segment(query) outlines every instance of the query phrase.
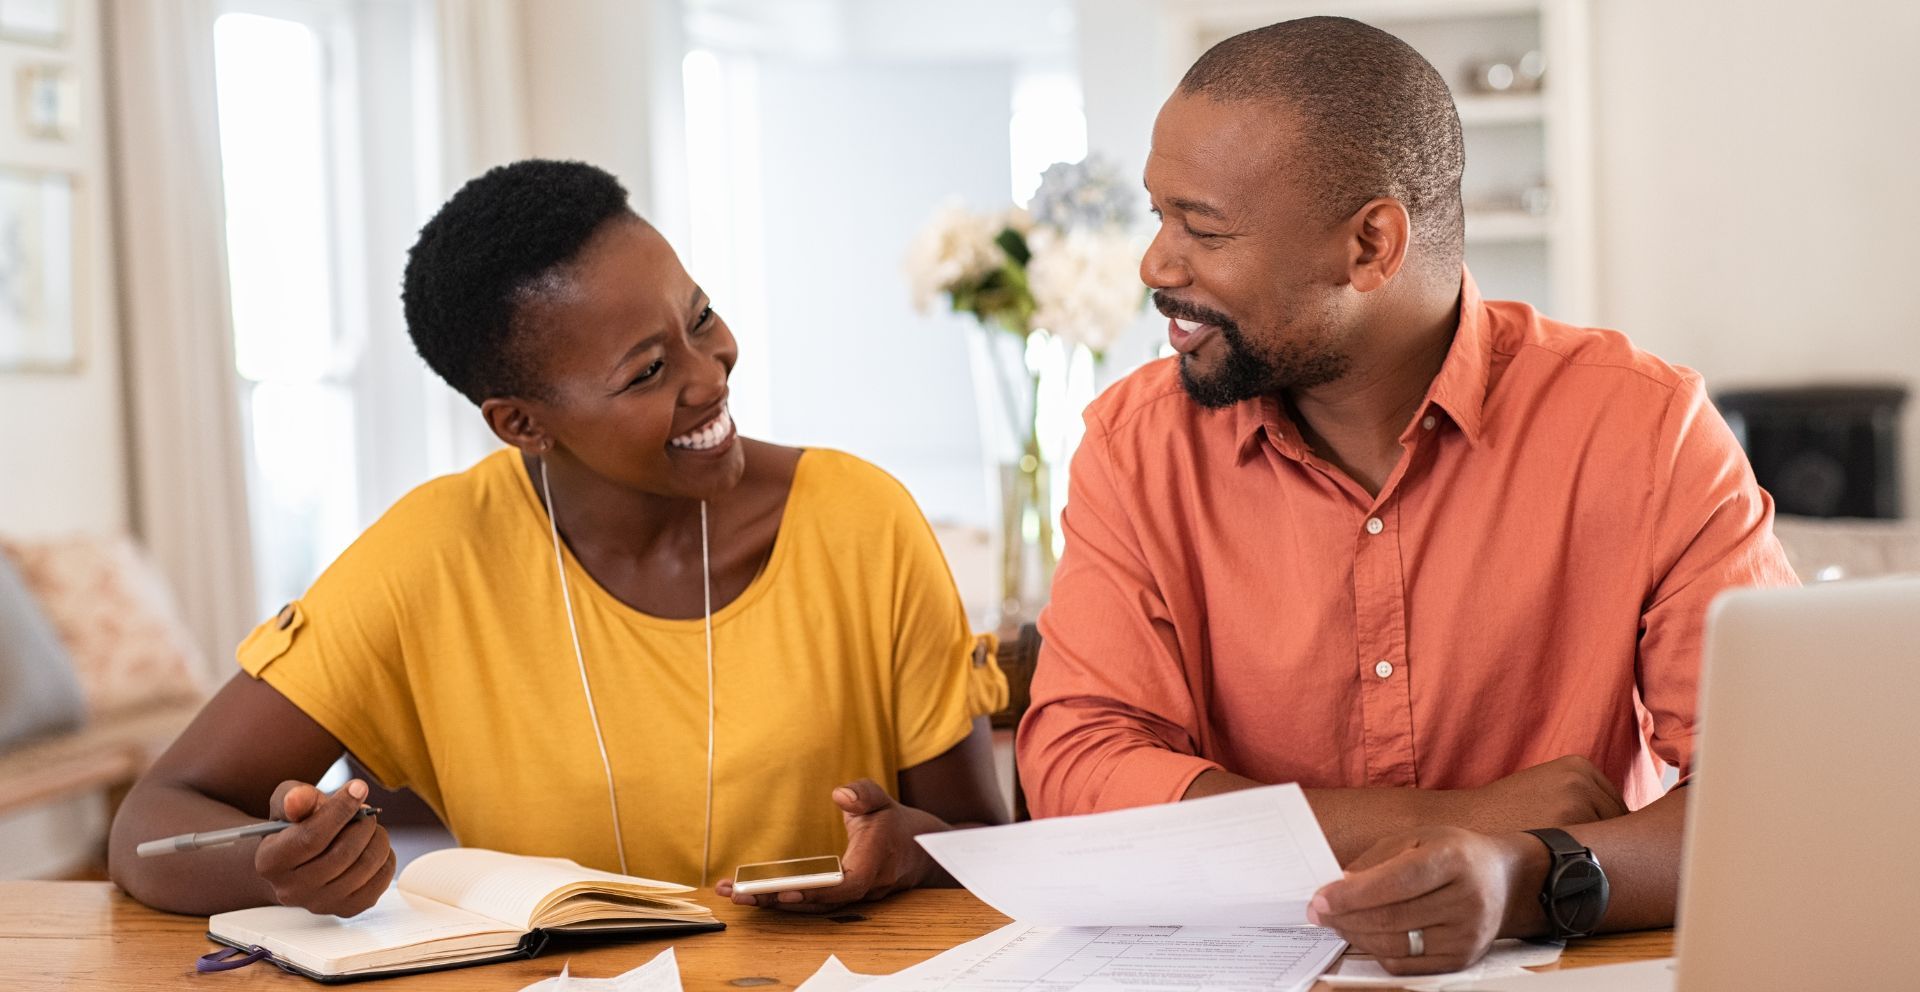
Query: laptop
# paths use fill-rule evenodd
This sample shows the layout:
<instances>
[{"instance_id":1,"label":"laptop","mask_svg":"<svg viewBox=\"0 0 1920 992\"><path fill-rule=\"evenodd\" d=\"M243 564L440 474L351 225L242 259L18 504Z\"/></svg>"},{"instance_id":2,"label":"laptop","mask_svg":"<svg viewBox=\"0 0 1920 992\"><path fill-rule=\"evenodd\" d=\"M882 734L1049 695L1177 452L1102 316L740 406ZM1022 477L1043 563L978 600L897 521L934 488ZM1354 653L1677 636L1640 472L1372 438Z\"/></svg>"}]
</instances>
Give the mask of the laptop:
<instances>
[{"instance_id":1,"label":"laptop","mask_svg":"<svg viewBox=\"0 0 1920 992\"><path fill-rule=\"evenodd\" d=\"M1659 992L1919 988L1920 894L1920 577L1833 583L1804 588L1732 591L1717 600L1709 618L1674 959L1594 967L1460 986L1492 992L1573 992L1584 989Z\"/></svg>"}]
</instances>

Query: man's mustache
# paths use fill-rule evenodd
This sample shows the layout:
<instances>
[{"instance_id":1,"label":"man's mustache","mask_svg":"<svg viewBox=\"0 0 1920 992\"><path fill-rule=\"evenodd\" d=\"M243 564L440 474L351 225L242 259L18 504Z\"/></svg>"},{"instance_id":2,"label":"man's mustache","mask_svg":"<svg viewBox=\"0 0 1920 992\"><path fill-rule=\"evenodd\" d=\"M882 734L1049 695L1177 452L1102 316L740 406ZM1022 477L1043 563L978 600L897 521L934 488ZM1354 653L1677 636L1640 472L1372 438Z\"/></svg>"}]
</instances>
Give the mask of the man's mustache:
<instances>
[{"instance_id":1,"label":"man's mustache","mask_svg":"<svg viewBox=\"0 0 1920 992\"><path fill-rule=\"evenodd\" d=\"M1152 295L1153 305L1166 317L1215 325L1228 329L1237 327L1230 317L1218 311L1181 300L1162 291L1155 291Z\"/></svg>"}]
</instances>

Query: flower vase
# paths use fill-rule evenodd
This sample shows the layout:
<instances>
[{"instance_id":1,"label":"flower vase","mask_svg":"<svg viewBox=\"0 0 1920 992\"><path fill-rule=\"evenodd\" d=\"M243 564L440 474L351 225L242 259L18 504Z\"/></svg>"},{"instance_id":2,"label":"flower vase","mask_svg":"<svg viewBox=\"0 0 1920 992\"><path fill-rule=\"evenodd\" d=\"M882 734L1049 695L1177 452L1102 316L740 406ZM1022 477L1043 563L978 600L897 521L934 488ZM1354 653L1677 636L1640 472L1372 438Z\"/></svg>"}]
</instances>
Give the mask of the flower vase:
<instances>
[{"instance_id":1,"label":"flower vase","mask_svg":"<svg viewBox=\"0 0 1920 992\"><path fill-rule=\"evenodd\" d=\"M1005 630L1036 620L1041 607L1046 602L1057 562L1048 464L1031 450L1016 461L998 466L1001 492L1000 599L996 626Z\"/></svg>"},{"instance_id":2,"label":"flower vase","mask_svg":"<svg viewBox=\"0 0 1920 992\"><path fill-rule=\"evenodd\" d=\"M1052 343L1042 334L1023 336L984 326L972 339L969 347L989 479L990 500L999 510L997 537L998 586L993 626L1004 631L1035 620L1048 595L1057 556L1053 485L1048 448L1043 442L1042 415L1056 405L1043 394L1052 384L1046 360Z\"/></svg>"}]
</instances>

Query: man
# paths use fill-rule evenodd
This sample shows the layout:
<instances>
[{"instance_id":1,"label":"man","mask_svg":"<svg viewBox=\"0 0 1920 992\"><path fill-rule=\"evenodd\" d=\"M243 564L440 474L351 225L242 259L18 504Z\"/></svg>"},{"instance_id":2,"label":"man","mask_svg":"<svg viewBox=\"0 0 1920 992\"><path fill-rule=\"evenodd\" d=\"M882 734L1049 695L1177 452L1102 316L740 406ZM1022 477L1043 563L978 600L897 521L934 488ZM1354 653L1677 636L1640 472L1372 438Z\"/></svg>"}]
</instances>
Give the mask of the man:
<instances>
[{"instance_id":1,"label":"man","mask_svg":"<svg viewBox=\"0 0 1920 992\"><path fill-rule=\"evenodd\" d=\"M1689 772L1703 615L1721 589L1794 581L1771 531L1772 506L1694 373L1659 362L1613 332L1570 327L1515 303L1483 301L1463 266L1462 141L1457 112L1436 70L1399 39L1346 18L1308 18L1248 32L1218 44L1194 65L1158 116L1144 179L1161 225L1140 266L1180 356L1137 371L1090 406L1065 515L1067 546L1040 629L1046 640L1019 746L1023 782L1042 817L1191 798L1267 783L1299 782L1350 874L1315 898L1309 913L1399 973L1447 971L1479 959L1493 938L1663 926L1673 919L1686 789L1660 795L1661 761Z\"/></svg>"}]
</instances>

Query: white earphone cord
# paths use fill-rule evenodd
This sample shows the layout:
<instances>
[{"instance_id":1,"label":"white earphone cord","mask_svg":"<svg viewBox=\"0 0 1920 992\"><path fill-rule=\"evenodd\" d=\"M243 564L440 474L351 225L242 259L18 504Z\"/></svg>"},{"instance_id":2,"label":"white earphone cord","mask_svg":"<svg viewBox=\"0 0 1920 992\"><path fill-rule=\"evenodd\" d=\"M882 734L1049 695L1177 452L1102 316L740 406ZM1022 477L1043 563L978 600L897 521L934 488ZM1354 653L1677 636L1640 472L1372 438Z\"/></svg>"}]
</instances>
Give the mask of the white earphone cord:
<instances>
[{"instance_id":1,"label":"white earphone cord","mask_svg":"<svg viewBox=\"0 0 1920 992\"><path fill-rule=\"evenodd\" d=\"M703 499L700 504L704 606L703 610L707 664L708 735L705 798L706 804L701 875L701 887L705 887L708 881L712 824L715 734L715 672L713 660L712 601L711 590L707 503Z\"/></svg>"},{"instance_id":2,"label":"white earphone cord","mask_svg":"<svg viewBox=\"0 0 1920 992\"><path fill-rule=\"evenodd\" d=\"M610 761L587 674L558 535L556 516L544 457L541 461L541 481L547 509L557 572L560 580L572 643L590 719L606 779L620 873L629 875L616 789ZM701 501L701 524L708 709L707 767L705 794L705 821L700 885L704 888L708 880L712 820L715 722L711 587L706 502Z\"/></svg>"}]
</instances>

